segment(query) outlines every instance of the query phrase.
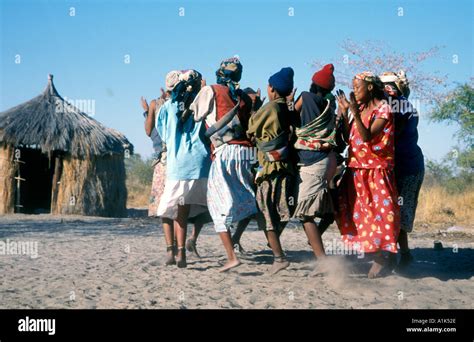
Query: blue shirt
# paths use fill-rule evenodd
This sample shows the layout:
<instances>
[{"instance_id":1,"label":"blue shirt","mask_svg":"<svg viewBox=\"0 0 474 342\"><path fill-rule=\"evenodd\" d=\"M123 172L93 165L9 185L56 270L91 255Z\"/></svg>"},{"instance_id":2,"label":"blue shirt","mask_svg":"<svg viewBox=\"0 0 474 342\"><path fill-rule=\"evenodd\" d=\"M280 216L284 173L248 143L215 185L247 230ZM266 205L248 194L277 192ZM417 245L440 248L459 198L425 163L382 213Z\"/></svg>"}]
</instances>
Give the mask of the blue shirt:
<instances>
[{"instance_id":1,"label":"blue shirt","mask_svg":"<svg viewBox=\"0 0 474 342\"><path fill-rule=\"evenodd\" d=\"M195 122L192 115L183 123L178 116L178 102L172 102L169 98L161 107L156 119L156 129L161 139L165 144L167 149L166 178L173 180L192 180L206 178L208 177L211 162L210 155L209 146L204 135L205 131L205 126L203 121L199 122Z\"/></svg>"},{"instance_id":2,"label":"blue shirt","mask_svg":"<svg viewBox=\"0 0 474 342\"><path fill-rule=\"evenodd\" d=\"M417 129L419 118L417 111L413 106L406 98L402 96L392 101L392 110L395 116L395 170L397 175L410 175L418 173L424 170L424 159L422 151L418 144L418 131Z\"/></svg>"}]
</instances>

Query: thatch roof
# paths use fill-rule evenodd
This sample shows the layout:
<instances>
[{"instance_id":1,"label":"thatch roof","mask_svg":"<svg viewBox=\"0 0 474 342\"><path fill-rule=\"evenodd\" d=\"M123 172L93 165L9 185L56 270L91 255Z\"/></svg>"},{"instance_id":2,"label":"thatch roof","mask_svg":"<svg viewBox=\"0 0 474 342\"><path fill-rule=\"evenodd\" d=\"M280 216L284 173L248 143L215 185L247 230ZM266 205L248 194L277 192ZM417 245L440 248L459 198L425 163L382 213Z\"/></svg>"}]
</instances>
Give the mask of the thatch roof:
<instances>
[{"instance_id":1,"label":"thatch roof","mask_svg":"<svg viewBox=\"0 0 474 342\"><path fill-rule=\"evenodd\" d=\"M113 129L108 128L70 104L61 97L56 90L53 83L53 76L49 74L47 87L42 94L22 104L0 113L0 142L15 146L34 146L46 153L53 151L63 151L71 154L75 157L84 157L92 155L123 154L126 148L133 153L133 147L123 134Z\"/></svg>"}]
</instances>

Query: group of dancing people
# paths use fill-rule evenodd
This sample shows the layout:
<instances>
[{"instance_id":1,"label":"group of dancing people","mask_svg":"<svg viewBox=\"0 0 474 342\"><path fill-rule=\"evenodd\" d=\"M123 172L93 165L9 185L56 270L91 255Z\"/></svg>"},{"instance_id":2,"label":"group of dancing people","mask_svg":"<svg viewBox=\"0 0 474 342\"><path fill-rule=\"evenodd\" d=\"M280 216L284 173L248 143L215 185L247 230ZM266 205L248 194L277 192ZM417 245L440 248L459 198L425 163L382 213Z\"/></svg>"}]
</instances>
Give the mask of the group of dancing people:
<instances>
[{"instance_id":1,"label":"group of dancing people","mask_svg":"<svg viewBox=\"0 0 474 342\"><path fill-rule=\"evenodd\" d=\"M312 75L310 88L296 97L293 68L285 67L268 78L266 103L259 90L239 86L243 69L240 59L234 56L221 62L216 72L216 83L209 86L197 70L170 71L166 76L165 88L159 98L149 103L142 97L145 120L145 132L152 138L155 151L154 171L149 215L161 218L167 249L166 265L186 268L186 251L199 256L196 245L198 236L204 224L212 222L221 239L228 259L219 271L224 272L241 265L238 254L245 253L239 239L252 218L264 233L275 258L268 272L273 275L290 265L279 238L290 219L300 220L309 243L317 261L326 259L322 235L329 225L336 222L344 242L353 249L365 253L373 253L373 263L367 276L374 278L390 267L406 267L413 259L409 249L407 233L412 231L419 191L423 180L424 169L423 154L417 143L418 138L416 109L408 102L409 84L404 72L385 72L381 76L366 71L353 77L353 90L348 98L342 90L332 93L335 87L334 66L330 63ZM194 224L191 236L186 240L188 222Z\"/></svg>"}]
</instances>

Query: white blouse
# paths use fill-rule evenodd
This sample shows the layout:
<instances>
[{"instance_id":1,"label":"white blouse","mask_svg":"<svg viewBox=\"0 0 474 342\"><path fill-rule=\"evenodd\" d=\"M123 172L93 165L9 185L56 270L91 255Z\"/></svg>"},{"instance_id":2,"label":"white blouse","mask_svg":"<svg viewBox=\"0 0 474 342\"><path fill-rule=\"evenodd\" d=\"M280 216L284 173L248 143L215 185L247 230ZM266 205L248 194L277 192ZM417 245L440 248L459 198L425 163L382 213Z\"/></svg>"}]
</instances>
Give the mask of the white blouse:
<instances>
[{"instance_id":1,"label":"white blouse","mask_svg":"<svg viewBox=\"0 0 474 342\"><path fill-rule=\"evenodd\" d=\"M211 86L205 86L199 92L190 106L190 110L194 111L194 119L196 122L200 121L204 119L208 127L212 126L216 121L216 110L215 95L213 90Z\"/></svg>"}]
</instances>

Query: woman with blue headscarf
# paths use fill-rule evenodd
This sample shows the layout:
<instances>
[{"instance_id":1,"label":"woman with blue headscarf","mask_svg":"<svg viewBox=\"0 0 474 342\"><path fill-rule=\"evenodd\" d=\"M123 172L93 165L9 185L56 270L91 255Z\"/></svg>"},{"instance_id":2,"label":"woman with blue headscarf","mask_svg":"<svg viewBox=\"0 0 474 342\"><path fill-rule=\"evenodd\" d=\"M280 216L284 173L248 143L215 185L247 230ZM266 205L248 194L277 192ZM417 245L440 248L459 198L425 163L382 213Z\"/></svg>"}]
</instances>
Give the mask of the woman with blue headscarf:
<instances>
[{"instance_id":1,"label":"woman with blue headscarf","mask_svg":"<svg viewBox=\"0 0 474 342\"><path fill-rule=\"evenodd\" d=\"M265 219L266 236L274 255L274 261L269 273L274 274L288 267L289 263L283 251L280 240L280 235L293 213L296 203L294 191L295 163L294 151L289 142L294 128L294 120L287 104L286 97L290 95L293 89L294 81L294 72L292 68L286 66L269 78L267 90L270 102L261 107L250 119L247 134L251 139L255 141L258 149L258 159L259 167L256 177L257 188L256 195L257 204Z\"/></svg>"}]
</instances>

